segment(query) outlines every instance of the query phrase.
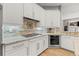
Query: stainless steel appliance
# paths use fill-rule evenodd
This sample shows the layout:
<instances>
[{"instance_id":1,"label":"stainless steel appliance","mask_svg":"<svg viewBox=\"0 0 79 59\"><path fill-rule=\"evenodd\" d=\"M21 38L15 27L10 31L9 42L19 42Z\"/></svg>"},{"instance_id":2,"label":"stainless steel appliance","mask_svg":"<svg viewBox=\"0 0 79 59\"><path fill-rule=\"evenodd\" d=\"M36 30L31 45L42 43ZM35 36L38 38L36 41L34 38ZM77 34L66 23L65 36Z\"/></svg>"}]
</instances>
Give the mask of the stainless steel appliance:
<instances>
[{"instance_id":1,"label":"stainless steel appliance","mask_svg":"<svg viewBox=\"0 0 79 59\"><path fill-rule=\"evenodd\" d=\"M60 47L59 36L60 35L50 35L49 38L49 46L50 48L55 47Z\"/></svg>"}]
</instances>

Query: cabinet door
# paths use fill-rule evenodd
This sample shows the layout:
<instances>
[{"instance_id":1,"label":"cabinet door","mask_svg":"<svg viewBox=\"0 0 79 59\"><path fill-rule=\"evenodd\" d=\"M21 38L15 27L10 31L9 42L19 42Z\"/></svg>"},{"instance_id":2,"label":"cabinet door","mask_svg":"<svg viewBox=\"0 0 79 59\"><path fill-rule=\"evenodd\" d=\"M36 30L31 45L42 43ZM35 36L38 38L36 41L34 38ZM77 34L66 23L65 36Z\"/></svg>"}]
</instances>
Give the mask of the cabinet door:
<instances>
[{"instance_id":1,"label":"cabinet door","mask_svg":"<svg viewBox=\"0 0 79 59\"><path fill-rule=\"evenodd\" d=\"M29 52L28 54L28 43L25 44L25 42L21 42L12 44L9 45L5 45L4 48L4 56L28 56Z\"/></svg>"},{"instance_id":2,"label":"cabinet door","mask_svg":"<svg viewBox=\"0 0 79 59\"><path fill-rule=\"evenodd\" d=\"M27 47L23 47L21 48L17 48L15 52L15 50L5 51L5 53L6 51L5 56L28 56L28 47L26 48Z\"/></svg>"},{"instance_id":3,"label":"cabinet door","mask_svg":"<svg viewBox=\"0 0 79 59\"><path fill-rule=\"evenodd\" d=\"M46 25L47 28L52 27L53 23L52 22L52 12L48 11L46 11L46 16L44 17L46 17L45 21ZM51 25L51 23L52 23L52 24Z\"/></svg>"},{"instance_id":4,"label":"cabinet door","mask_svg":"<svg viewBox=\"0 0 79 59\"><path fill-rule=\"evenodd\" d=\"M46 22L45 15L46 11L41 7L40 8L40 12L39 10L40 14L39 17L40 15L40 26L42 26L46 27Z\"/></svg>"},{"instance_id":5,"label":"cabinet door","mask_svg":"<svg viewBox=\"0 0 79 59\"><path fill-rule=\"evenodd\" d=\"M40 20L40 9L41 7L39 5L35 4L33 4L33 11L34 19L36 20Z\"/></svg>"},{"instance_id":6,"label":"cabinet door","mask_svg":"<svg viewBox=\"0 0 79 59\"><path fill-rule=\"evenodd\" d=\"M49 27L60 27L60 11L57 9L53 9L55 10L46 10L46 26Z\"/></svg>"},{"instance_id":7,"label":"cabinet door","mask_svg":"<svg viewBox=\"0 0 79 59\"><path fill-rule=\"evenodd\" d=\"M43 42L43 48L44 50L48 48L48 36L44 36L43 39L44 37Z\"/></svg>"},{"instance_id":8,"label":"cabinet door","mask_svg":"<svg viewBox=\"0 0 79 59\"><path fill-rule=\"evenodd\" d=\"M60 42L62 48L68 49L69 50L74 51L74 47L73 43L74 45L73 40L74 38L70 36L61 36L61 42L60 40L61 44Z\"/></svg>"},{"instance_id":9,"label":"cabinet door","mask_svg":"<svg viewBox=\"0 0 79 59\"><path fill-rule=\"evenodd\" d=\"M42 39L39 38L38 42L37 40L37 55L38 55L43 51L42 48L43 44L41 43L43 42Z\"/></svg>"},{"instance_id":10,"label":"cabinet door","mask_svg":"<svg viewBox=\"0 0 79 59\"><path fill-rule=\"evenodd\" d=\"M29 41L29 47L30 53L29 51L30 55L31 56L36 56L37 54L37 41L36 40L38 39L33 39L35 40Z\"/></svg>"},{"instance_id":11,"label":"cabinet door","mask_svg":"<svg viewBox=\"0 0 79 59\"><path fill-rule=\"evenodd\" d=\"M7 3L3 4L3 23L6 24L11 24L16 25L14 24L18 25L22 25L23 21L23 4L19 3Z\"/></svg>"},{"instance_id":12,"label":"cabinet door","mask_svg":"<svg viewBox=\"0 0 79 59\"><path fill-rule=\"evenodd\" d=\"M33 4L31 3L24 3L24 17L33 18Z\"/></svg>"},{"instance_id":13,"label":"cabinet door","mask_svg":"<svg viewBox=\"0 0 79 59\"><path fill-rule=\"evenodd\" d=\"M74 49L76 57L77 56L79 56L79 37L75 37L74 40L74 48L76 49Z\"/></svg>"}]
</instances>

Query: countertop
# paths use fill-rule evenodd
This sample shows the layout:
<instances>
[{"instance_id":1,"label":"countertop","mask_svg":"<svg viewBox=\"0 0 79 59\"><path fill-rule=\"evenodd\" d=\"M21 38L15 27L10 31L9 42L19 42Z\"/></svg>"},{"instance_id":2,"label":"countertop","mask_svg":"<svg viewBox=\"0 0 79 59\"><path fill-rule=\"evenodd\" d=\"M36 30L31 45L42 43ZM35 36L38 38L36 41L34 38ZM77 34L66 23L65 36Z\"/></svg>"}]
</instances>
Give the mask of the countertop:
<instances>
[{"instance_id":1,"label":"countertop","mask_svg":"<svg viewBox=\"0 0 79 59\"><path fill-rule=\"evenodd\" d=\"M79 37L79 32L57 32L55 33L48 33L48 35L63 35L70 36Z\"/></svg>"},{"instance_id":2,"label":"countertop","mask_svg":"<svg viewBox=\"0 0 79 59\"><path fill-rule=\"evenodd\" d=\"M22 41L29 40L33 39L34 38L46 35L58 35L62 36L60 35L68 36L79 37L79 32L56 32L54 33L46 33L39 35L38 35L31 37L24 37L20 35L18 35L10 37L3 37L2 44L9 44Z\"/></svg>"},{"instance_id":3,"label":"countertop","mask_svg":"<svg viewBox=\"0 0 79 59\"><path fill-rule=\"evenodd\" d=\"M3 45L6 44L10 44L22 41L25 41L30 40L34 38L46 35L47 34L41 34L43 35L38 35L31 37L25 37L20 35L11 37L5 37L7 38L3 37L2 43Z\"/></svg>"}]
</instances>

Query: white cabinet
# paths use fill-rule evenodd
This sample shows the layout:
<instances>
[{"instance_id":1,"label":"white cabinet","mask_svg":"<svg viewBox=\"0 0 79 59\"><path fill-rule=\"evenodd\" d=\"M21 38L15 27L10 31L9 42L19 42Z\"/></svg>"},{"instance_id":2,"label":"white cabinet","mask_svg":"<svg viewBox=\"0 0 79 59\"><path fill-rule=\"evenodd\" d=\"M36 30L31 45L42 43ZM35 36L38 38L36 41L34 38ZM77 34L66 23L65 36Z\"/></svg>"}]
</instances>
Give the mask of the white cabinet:
<instances>
[{"instance_id":1,"label":"white cabinet","mask_svg":"<svg viewBox=\"0 0 79 59\"><path fill-rule=\"evenodd\" d=\"M52 24L52 18L53 18L50 11L46 11L46 16L44 17L46 17L45 21L46 19L45 24L46 22L46 27L48 28L52 27L53 22Z\"/></svg>"},{"instance_id":2,"label":"white cabinet","mask_svg":"<svg viewBox=\"0 0 79 59\"><path fill-rule=\"evenodd\" d=\"M31 40L25 41L17 42L9 44L5 45L7 44L3 45L3 56L37 56L38 55L46 49L48 48L48 36L46 35L44 36L40 36L35 38L29 39Z\"/></svg>"},{"instance_id":3,"label":"white cabinet","mask_svg":"<svg viewBox=\"0 0 79 59\"><path fill-rule=\"evenodd\" d=\"M7 3L3 4L3 23L6 24L11 24L18 25L22 25L23 21L23 4L17 3L19 4L15 3Z\"/></svg>"},{"instance_id":4,"label":"white cabinet","mask_svg":"<svg viewBox=\"0 0 79 59\"><path fill-rule=\"evenodd\" d=\"M45 11L42 7L37 4L33 4L33 12L34 18L35 20L39 20L40 22L39 26L46 26L45 23Z\"/></svg>"},{"instance_id":5,"label":"white cabinet","mask_svg":"<svg viewBox=\"0 0 79 59\"><path fill-rule=\"evenodd\" d=\"M3 55L6 56L28 56L29 55L28 42L21 42L17 43L6 45L3 46L4 51Z\"/></svg>"},{"instance_id":6,"label":"white cabinet","mask_svg":"<svg viewBox=\"0 0 79 59\"><path fill-rule=\"evenodd\" d=\"M44 36L43 38L42 36L43 43L42 47L43 45L43 50L47 49L48 47L48 36Z\"/></svg>"},{"instance_id":7,"label":"white cabinet","mask_svg":"<svg viewBox=\"0 0 79 59\"><path fill-rule=\"evenodd\" d=\"M69 50L74 51L74 37L72 36L61 36L61 40L60 41L61 47Z\"/></svg>"},{"instance_id":8,"label":"white cabinet","mask_svg":"<svg viewBox=\"0 0 79 59\"><path fill-rule=\"evenodd\" d=\"M40 9L41 7L39 5L35 4L33 4L33 18L36 20L40 20L40 11L41 13Z\"/></svg>"},{"instance_id":9,"label":"white cabinet","mask_svg":"<svg viewBox=\"0 0 79 59\"><path fill-rule=\"evenodd\" d=\"M40 26L42 26L46 27L46 17L45 19L46 12L41 6L40 8Z\"/></svg>"},{"instance_id":10,"label":"white cabinet","mask_svg":"<svg viewBox=\"0 0 79 59\"><path fill-rule=\"evenodd\" d=\"M38 39L34 38L36 39L31 39L33 40L29 41L29 51L30 49L29 53L31 54L28 55L32 56L36 56L37 54L37 41L36 40Z\"/></svg>"},{"instance_id":11,"label":"white cabinet","mask_svg":"<svg viewBox=\"0 0 79 59\"><path fill-rule=\"evenodd\" d=\"M20 3L16 4L18 3L12 3L14 4L10 3L12 4L6 3L1 5L3 6L3 23L6 24L20 25L22 25L23 21L23 17L26 17L31 18L37 20L41 21L40 22L39 26L46 26L47 23L45 23L46 19L45 21L45 13L46 13L44 9L37 4L33 3L23 3L25 4Z\"/></svg>"},{"instance_id":12,"label":"white cabinet","mask_svg":"<svg viewBox=\"0 0 79 59\"><path fill-rule=\"evenodd\" d=\"M54 9L48 10L46 10L46 14L45 19L46 17L45 21L46 19L45 23L46 21L46 27L49 27L47 28L52 27L60 27L60 10L58 8L56 9L52 10Z\"/></svg>"},{"instance_id":13,"label":"white cabinet","mask_svg":"<svg viewBox=\"0 0 79 59\"><path fill-rule=\"evenodd\" d=\"M34 38L34 39L30 41L30 47L29 45L30 49L29 47L30 51L30 55L32 56L36 56L40 54L41 53L42 45L42 39L41 41L40 37L36 37L38 38Z\"/></svg>"},{"instance_id":14,"label":"white cabinet","mask_svg":"<svg viewBox=\"0 0 79 59\"><path fill-rule=\"evenodd\" d=\"M28 42L30 42L29 46L30 44L29 48L30 46L29 50L30 48L30 54L31 56L35 56L38 55L46 49L48 48L48 36L40 36L42 37L38 37L33 39Z\"/></svg>"},{"instance_id":15,"label":"white cabinet","mask_svg":"<svg viewBox=\"0 0 79 59\"><path fill-rule=\"evenodd\" d=\"M78 56L79 56L79 37L74 37L74 46L75 50L73 51L75 51L75 55Z\"/></svg>"},{"instance_id":16,"label":"white cabinet","mask_svg":"<svg viewBox=\"0 0 79 59\"><path fill-rule=\"evenodd\" d=\"M24 17L33 18L33 4L31 3L24 3Z\"/></svg>"}]
</instances>

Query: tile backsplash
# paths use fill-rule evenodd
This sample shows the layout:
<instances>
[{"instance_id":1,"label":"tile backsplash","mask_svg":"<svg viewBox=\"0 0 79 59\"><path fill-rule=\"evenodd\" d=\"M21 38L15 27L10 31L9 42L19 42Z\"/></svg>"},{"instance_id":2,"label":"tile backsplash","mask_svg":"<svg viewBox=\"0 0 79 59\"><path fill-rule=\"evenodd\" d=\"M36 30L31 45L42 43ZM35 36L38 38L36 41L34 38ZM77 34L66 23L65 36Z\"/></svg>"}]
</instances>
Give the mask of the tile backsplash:
<instances>
[{"instance_id":1,"label":"tile backsplash","mask_svg":"<svg viewBox=\"0 0 79 59\"><path fill-rule=\"evenodd\" d=\"M37 27L38 26L38 22L32 20L24 19L23 24L23 28L26 29L33 29Z\"/></svg>"},{"instance_id":2,"label":"tile backsplash","mask_svg":"<svg viewBox=\"0 0 79 59\"><path fill-rule=\"evenodd\" d=\"M2 28L3 33L14 33L20 31L20 26L8 25L3 25Z\"/></svg>"}]
</instances>

